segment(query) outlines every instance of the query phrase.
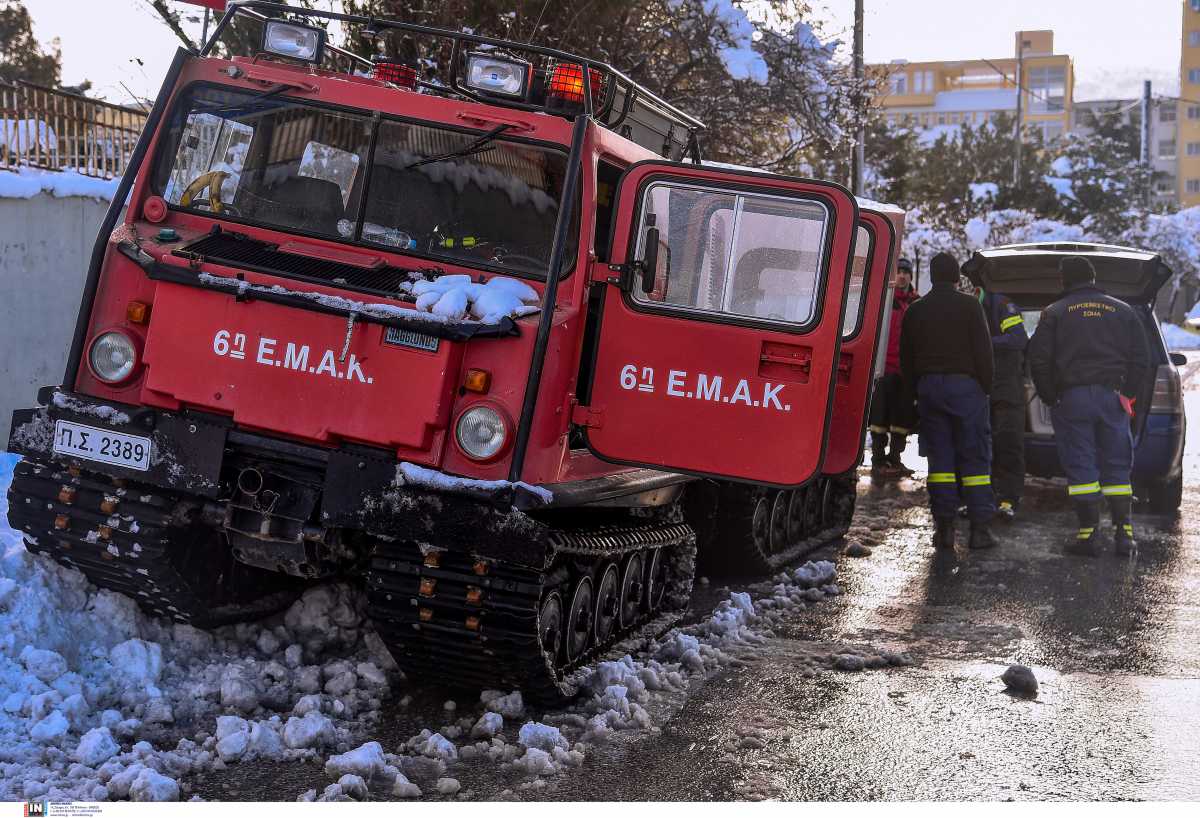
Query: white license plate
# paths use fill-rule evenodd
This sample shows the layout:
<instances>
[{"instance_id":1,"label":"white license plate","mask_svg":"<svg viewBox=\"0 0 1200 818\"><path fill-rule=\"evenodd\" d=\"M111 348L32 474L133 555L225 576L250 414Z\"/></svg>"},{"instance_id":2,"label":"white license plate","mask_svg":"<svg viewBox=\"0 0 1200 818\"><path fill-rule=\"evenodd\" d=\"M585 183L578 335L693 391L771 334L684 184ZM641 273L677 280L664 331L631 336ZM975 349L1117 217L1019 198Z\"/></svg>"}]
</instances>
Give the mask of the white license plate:
<instances>
[{"instance_id":1,"label":"white license plate","mask_svg":"<svg viewBox=\"0 0 1200 818\"><path fill-rule=\"evenodd\" d=\"M146 437L125 434L105 429L59 420L56 424L53 452L57 454L68 455L145 472L150 468L151 440Z\"/></svg>"}]
</instances>

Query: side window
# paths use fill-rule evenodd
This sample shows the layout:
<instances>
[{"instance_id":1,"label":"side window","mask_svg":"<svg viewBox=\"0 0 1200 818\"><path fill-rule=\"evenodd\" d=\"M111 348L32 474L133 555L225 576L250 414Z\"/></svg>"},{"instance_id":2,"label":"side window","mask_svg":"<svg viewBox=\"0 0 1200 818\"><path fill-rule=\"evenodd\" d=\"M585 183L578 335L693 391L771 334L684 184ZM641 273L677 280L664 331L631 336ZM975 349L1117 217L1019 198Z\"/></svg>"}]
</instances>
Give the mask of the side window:
<instances>
[{"instance_id":1,"label":"side window","mask_svg":"<svg viewBox=\"0 0 1200 818\"><path fill-rule=\"evenodd\" d=\"M597 200L594 243L594 248L599 261L607 262L610 256L611 227L615 203L615 192L622 170L616 165L601 159L598 164L597 177Z\"/></svg>"},{"instance_id":2,"label":"side window","mask_svg":"<svg viewBox=\"0 0 1200 818\"><path fill-rule=\"evenodd\" d=\"M809 200L669 183L652 183L644 194L636 258L644 258L648 228L656 226L660 243L653 292L646 294L637 286L632 295L641 302L665 304L677 308L798 324L809 323L815 313L828 211L822 204Z\"/></svg>"},{"instance_id":3,"label":"side window","mask_svg":"<svg viewBox=\"0 0 1200 818\"><path fill-rule=\"evenodd\" d=\"M849 288L846 300L842 331L842 338L849 339L856 335L861 325L862 315L862 304L865 290L867 269L871 254L872 246L871 232L866 228L861 226L856 230L856 235Z\"/></svg>"}]
</instances>

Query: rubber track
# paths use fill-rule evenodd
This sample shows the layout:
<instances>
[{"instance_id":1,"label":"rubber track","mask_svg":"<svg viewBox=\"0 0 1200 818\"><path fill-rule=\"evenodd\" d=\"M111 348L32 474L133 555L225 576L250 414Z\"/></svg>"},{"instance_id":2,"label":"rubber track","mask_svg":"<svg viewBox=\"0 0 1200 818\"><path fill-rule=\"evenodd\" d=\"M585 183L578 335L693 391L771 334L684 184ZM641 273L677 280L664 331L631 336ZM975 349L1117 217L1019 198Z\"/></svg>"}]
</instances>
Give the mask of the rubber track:
<instances>
[{"instance_id":1,"label":"rubber track","mask_svg":"<svg viewBox=\"0 0 1200 818\"><path fill-rule=\"evenodd\" d=\"M441 551L439 567L426 567L417 545L403 542L380 542L373 555L367 577L369 611L376 627L398 664L408 675L440 680L449 685L522 691L525 698L550 702L575 695L580 671L631 640L657 636L679 621L686 610L694 571L695 535L686 523L670 522L552 532L550 567L544 571L492 562L485 577L474 573L475 558L463 552ZM569 666L554 668L541 649L538 615L544 592L563 586L566 591L579 568L643 549L647 563L655 548L666 548L675 587L669 587L661 609L588 651ZM467 589L472 587L484 590L480 605L467 604ZM433 595L420 594L421 580L435 581ZM478 617L478 631L467 628L467 617ZM433 614L422 622L421 608ZM564 592L564 610L570 603Z\"/></svg>"},{"instance_id":2,"label":"rubber track","mask_svg":"<svg viewBox=\"0 0 1200 818\"><path fill-rule=\"evenodd\" d=\"M133 484L117 485L111 479L82 472L75 474L62 467L21 460L16 466L8 494L10 527L25 533L26 548L82 572L94 585L131 597L148 613L204 628L263 615L278 608L282 600L271 594L252 604L214 605L213 599L200 597L168 556L168 550L179 547L180 528L173 526L172 512L177 500L155 488ZM100 512L100 504L107 499L118 504L113 514ZM75 491L68 504L59 495L65 487ZM67 528L57 529L54 521L65 516Z\"/></svg>"}]
</instances>

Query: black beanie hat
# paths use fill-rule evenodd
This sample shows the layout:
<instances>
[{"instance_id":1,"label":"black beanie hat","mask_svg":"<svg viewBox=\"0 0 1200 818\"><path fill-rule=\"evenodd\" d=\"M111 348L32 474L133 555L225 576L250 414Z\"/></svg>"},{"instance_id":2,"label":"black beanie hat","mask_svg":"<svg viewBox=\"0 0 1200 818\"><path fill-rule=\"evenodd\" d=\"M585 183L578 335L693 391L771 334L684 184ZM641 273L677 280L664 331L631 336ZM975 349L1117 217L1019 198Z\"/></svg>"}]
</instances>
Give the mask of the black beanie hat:
<instances>
[{"instance_id":1,"label":"black beanie hat","mask_svg":"<svg viewBox=\"0 0 1200 818\"><path fill-rule=\"evenodd\" d=\"M897 265L897 270L905 272L912 273L913 269L912 262L906 258L899 258Z\"/></svg>"},{"instance_id":2,"label":"black beanie hat","mask_svg":"<svg viewBox=\"0 0 1200 818\"><path fill-rule=\"evenodd\" d=\"M931 281L935 283L958 283L960 276L960 270L959 265L955 258L948 253L942 252L935 255L931 260L929 266Z\"/></svg>"},{"instance_id":3,"label":"black beanie hat","mask_svg":"<svg viewBox=\"0 0 1200 818\"><path fill-rule=\"evenodd\" d=\"M1059 268L1064 288L1068 288L1085 283L1094 283L1096 275L1095 270L1090 260L1081 256L1068 256L1061 259L1059 263Z\"/></svg>"}]
</instances>

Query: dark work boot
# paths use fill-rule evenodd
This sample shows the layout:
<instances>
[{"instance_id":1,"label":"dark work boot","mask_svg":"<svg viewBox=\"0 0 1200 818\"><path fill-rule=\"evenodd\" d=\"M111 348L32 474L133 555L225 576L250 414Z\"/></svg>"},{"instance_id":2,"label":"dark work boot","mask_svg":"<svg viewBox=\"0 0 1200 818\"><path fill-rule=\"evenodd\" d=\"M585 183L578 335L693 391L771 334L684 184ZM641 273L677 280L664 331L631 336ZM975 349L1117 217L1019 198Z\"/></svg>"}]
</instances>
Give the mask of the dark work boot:
<instances>
[{"instance_id":1,"label":"dark work boot","mask_svg":"<svg viewBox=\"0 0 1200 818\"><path fill-rule=\"evenodd\" d=\"M975 550L986 549L994 547L998 544L991 531L989 521L976 520L971 522L968 548Z\"/></svg>"},{"instance_id":2,"label":"dark work boot","mask_svg":"<svg viewBox=\"0 0 1200 818\"><path fill-rule=\"evenodd\" d=\"M1097 543L1098 539L1096 533L1100 519L1100 508L1097 499L1076 499L1074 503L1079 525L1077 532L1069 538L1063 549L1068 553L1077 555L1092 556L1097 555Z\"/></svg>"},{"instance_id":3,"label":"dark work boot","mask_svg":"<svg viewBox=\"0 0 1200 818\"><path fill-rule=\"evenodd\" d=\"M1136 553L1137 548L1131 520L1131 512L1132 500L1131 496L1109 496L1107 499L1114 527L1113 542L1115 552L1120 555L1127 555Z\"/></svg>"},{"instance_id":4,"label":"dark work boot","mask_svg":"<svg viewBox=\"0 0 1200 818\"><path fill-rule=\"evenodd\" d=\"M955 547L955 518L935 518L935 528L933 536L933 544L935 549L944 550L953 550Z\"/></svg>"},{"instance_id":5,"label":"dark work boot","mask_svg":"<svg viewBox=\"0 0 1200 818\"><path fill-rule=\"evenodd\" d=\"M912 476L914 472L903 464L902 459L902 454L906 447L907 440L906 435L893 432L889 436L889 449L888 460L899 476L905 477Z\"/></svg>"},{"instance_id":6,"label":"dark work boot","mask_svg":"<svg viewBox=\"0 0 1200 818\"><path fill-rule=\"evenodd\" d=\"M888 460L886 452L887 442L887 436L885 433L872 431L871 434L871 467L873 472L878 472L887 464Z\"/></svg>"}]
</instances>

